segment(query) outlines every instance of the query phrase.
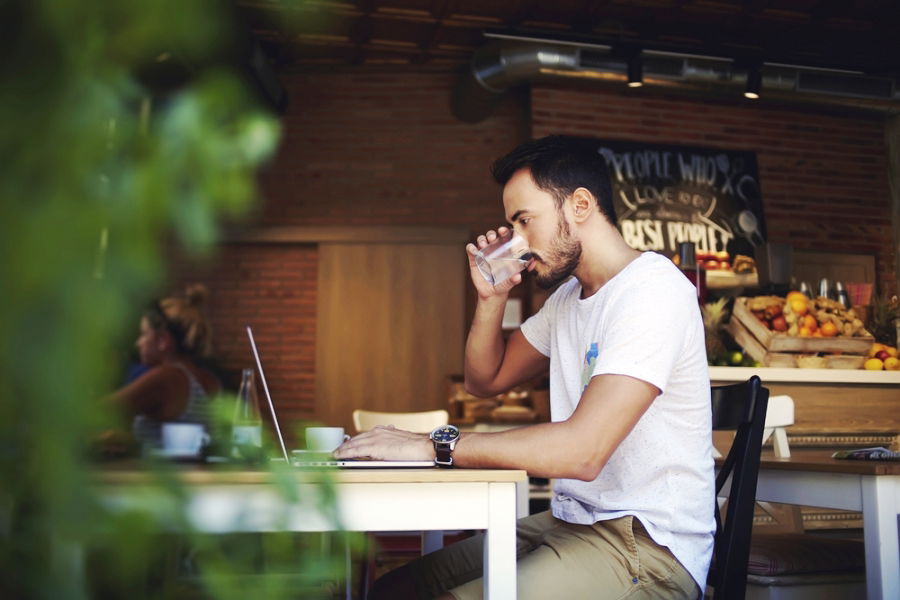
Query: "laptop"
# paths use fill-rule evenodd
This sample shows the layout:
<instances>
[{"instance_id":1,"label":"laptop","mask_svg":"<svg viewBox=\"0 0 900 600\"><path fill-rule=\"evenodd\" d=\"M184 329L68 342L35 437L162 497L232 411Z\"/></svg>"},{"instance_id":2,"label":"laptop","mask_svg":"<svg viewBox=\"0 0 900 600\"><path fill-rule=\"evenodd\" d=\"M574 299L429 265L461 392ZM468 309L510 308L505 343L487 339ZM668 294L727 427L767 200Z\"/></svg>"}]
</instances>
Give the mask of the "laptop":
<instances>
[{"instance_id":1,"label":"laptop","mask_svg":"<svg viewBox=\"0 0 900 600\"><path fill-rule=\"evenodd\" d=\"M246 326L246 330L266 400L268 404L276 434L283 457L276 458L272 460L283 460L290 465L303 468L318 467L363 468L435 468L434 462L430 460L390 460L317 458L313 459L309 458L304 459L293 456L294 452L288 452L281 430L280 425L271 395L269 391L258 349L250 326ZM302 455L306 452L301 450L297 452Z\"/></svg>"}]
</instances>

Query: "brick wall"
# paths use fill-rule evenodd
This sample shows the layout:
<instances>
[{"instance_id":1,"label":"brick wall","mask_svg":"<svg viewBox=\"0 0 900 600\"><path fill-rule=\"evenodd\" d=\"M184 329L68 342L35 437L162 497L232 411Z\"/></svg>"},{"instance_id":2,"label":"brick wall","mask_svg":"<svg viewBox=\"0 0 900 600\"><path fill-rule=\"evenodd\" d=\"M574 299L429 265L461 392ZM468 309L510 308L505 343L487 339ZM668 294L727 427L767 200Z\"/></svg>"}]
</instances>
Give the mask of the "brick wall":
<instances>
[{"instance_id":1,"label":"brick wall","mask_svg":"<svg viewBox=\"0 0 900 600\"><path fill-rule=\"evenodd\" d=\"M623 93L545 83L509 97L492 117L478 124L461 123L449 113L449 99L456 73L410 69L377 71L349 70L282 74L292 100L284 120L284 138L277 157L260 175L265 199L253 221L256 226L295 225L462 225L477 233L503 222L498 192L487 171L492 160L533 133L567 132L593 136L751 150L757 152L770 240L804 248L874 254L882 286L895 289L886 152L881 118L843 115L805 108L775 108L759 104ZM316 248L309 245L271 244L229 244L209 263L175 260L175 282L204 281L211 287L210 316L216 331L217 356L224 369L233 371L251 363L242 325L248 321L255 326L273 394L285 408L285 419L309 418L313 415L315 379Z\"/></svg>"},{"instance_id":2,"label":"brick wall","mask_svg":"<svg viewBox=\"0 0 900 600\"><path fill-rule=\"evenodd\" d=\"M176 291L194 281L205 282L211 288L206 313L211 323L215 364L226 387L235 391L240 381L240 369L255 365L244 326L251 325L263 362L271 394L284 409L284 420L308 418L314 410L315 338L318 252L313 244L227 244L210 260L189 260L183 257L174 258L177 279L172 285Z\"/></svg>"},{"instance_id":3,"label":"brick wall","mask_svg":"<svg viewBox=\"0 0 900 600\"><path fill-rule=\"evenodd\" d=\"M808 250L874 255L879 289L897 293L884 118L876 115L841 114L834 109L805 107L781 108L742 99L730 101L602 91L593 89L543 84L532 89L533 134L568 133L612 139L704 146L756 152L769 240Z\"/></svg>"},{"instance_id":4,"label":"brick wall","mask_svg":"<svg viewBox=\"0 0 900 600\"><path fill-rule=\"evenodd\" d=\"M349 72L333 73L300 73L283 77L292 101L284 120L284 140L276 162L264 173L263 185L269 200L264 208L263 223L285 225L460 225L479 230L501 223L504 215L498 202L499 194L489 175L490 161L528 136L526 105L511 98L492 118L475 125L459 122L450 112L449 101L456 74L444 72Z\"/></svg>"},{"instance_id":5,"label":"brick wall","mask_svg":"<svg viewBox=\"0 0 900 600\"><path fill-rule=\"evenodd\" d=\"M509 98L492 118L475 125L459 122L450 113L449 100L456 73L438 71L402 72L388 70L381 72L348 71L283 74L292 102L283 119L284 135L278 154L260 175L264 199L252 219L253 226L465 226L477 233L504 222L499 193L489 174L490 162L528 136L527 104L520 95ZM314 416L317 253L314 245L266 244L226 244L210 262L174 258L172 287L176 290L189 281L204 281L211 289L209 316L215 330L215 355L230 385L237 386L237 370L252 363L243 324L253 324L272 393L285 411L285 422Z\"/></svg>"}]
</instances>

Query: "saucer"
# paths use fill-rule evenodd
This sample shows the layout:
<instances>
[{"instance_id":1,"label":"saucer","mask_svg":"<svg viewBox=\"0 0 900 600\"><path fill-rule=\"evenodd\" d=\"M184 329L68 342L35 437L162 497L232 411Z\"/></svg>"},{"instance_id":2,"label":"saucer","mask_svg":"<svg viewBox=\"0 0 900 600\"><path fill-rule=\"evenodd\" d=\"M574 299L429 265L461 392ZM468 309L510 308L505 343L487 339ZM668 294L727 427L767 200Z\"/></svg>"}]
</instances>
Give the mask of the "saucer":
<instances>
[{"instance_id":1,"label":"saucer","mask_svg":"<svg viewBox=\"0 0 900 600\"><path fill-rule=\"evenodd\" d=\"M313 450L307 449L296 449L291 451L291 454L300 461L323 460L328 460L333 459L332 452L328 451Z\"/></svg>"}]
</instances>

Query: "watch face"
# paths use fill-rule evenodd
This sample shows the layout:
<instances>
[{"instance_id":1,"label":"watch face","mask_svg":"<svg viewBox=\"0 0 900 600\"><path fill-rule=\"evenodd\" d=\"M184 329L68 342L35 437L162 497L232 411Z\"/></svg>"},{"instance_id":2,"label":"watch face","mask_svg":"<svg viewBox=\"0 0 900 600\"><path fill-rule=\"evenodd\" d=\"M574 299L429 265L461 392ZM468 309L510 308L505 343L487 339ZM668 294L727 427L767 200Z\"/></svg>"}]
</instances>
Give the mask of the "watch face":
<instances>
[{"instance_id":1,"label":"watch face","mask_svg":"<svg viewBox=\"0 0 900 600\"><path fill-rule=\"evenodd\" d=\"M452 425L447 425L433 430L431 438L434 442L443 443L448 443L454 441L459 437L460 433L458 428Z\"/></svg>"}]
</instances>

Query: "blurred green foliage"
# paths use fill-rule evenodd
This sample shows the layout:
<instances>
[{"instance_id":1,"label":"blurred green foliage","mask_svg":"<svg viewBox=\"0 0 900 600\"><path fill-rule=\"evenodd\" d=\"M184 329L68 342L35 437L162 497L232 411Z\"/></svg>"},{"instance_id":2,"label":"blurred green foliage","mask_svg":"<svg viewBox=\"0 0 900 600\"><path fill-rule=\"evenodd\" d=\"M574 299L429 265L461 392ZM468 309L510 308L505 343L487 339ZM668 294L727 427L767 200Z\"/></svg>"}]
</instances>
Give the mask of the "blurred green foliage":
<instances>
[{"instance_id":1,"label":"blurred green foliage","mask_svg":"<svg viewBox=\"0 0 900 600\"><path fill-rule=\"evenodd\" d=\"M255 201L254 169L274 151L279 131L277 121L261 108L237 73L215 57L225 55L236 31L226 3L215 0L0 0L0 155L3 164L0 185L0 449L0 598L154 597L168 595L164 583L154 584L153 566L172 557L172 544L189 551L209 597L247 597L249 590L222 583L224 577L242 572L266 550L290 572L334 576L335 562L319 552L304 552L295 536L278 535L230 544L254 552L232 551L226 540L201 536L168 536L162 530L186 528L178 482L163 471L147 494L147 507L112 513L99 504L85 447L94 434L117 421L101 407L100 398L116 386L122 359L116 351L134 337L137 311L155 293L164 272L163 245L170 236L192 253L212 249L222 216L242 215ZM192 67L190 79L164 97L151 95L134 73L173 54ZM250 597L286 597L291 586L265 577ZM292 489L283 472L272 474L283 490ZM93 570L104 573L102 585L84 576Z\"/></svg>"}]
</instances>

